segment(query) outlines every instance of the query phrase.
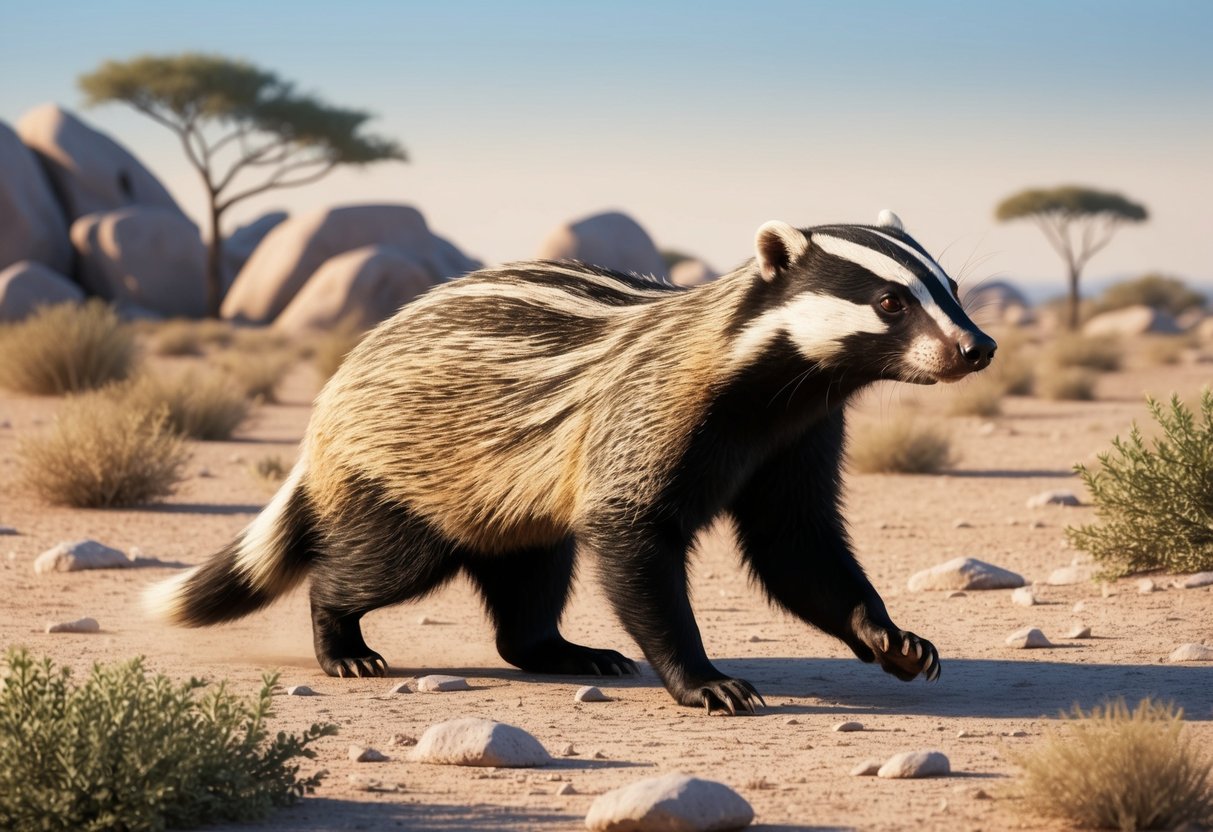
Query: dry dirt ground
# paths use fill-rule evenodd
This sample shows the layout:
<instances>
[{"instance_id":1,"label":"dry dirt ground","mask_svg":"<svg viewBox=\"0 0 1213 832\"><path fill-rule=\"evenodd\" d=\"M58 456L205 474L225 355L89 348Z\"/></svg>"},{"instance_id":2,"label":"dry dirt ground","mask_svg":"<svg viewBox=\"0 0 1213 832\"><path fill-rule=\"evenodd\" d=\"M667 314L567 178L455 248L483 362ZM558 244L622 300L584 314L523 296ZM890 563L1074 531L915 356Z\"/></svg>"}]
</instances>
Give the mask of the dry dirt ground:
<instances>
[{"instance_id":1,"label":"dry dirt ground","mask_svg":"<svg viewBox=\"0 0 1213 832\"><path fill-rule=\"evenodd\" d=\"M393 679L343 680L322 676L313 658L304 590L238 623L202 631L169 630L143 619L138 599L145 585L175 573L170 567L35 576L30 565L40 552L60 541L90 538L182 566L200 563L251 520L272 491L249 472L253 461L270 453L293 461L318 381L303 363L285 381L281 404L261 406L232 442L195 443L189 477L165 504L136 510L75 510L47 507L18 484L17 442L49 424L59 401L0 393L0 488L0 524L15 526L19 535L0 538L0 644L26 646L84 672L91 664L145 655L149 668L180 678L228 679L237 691L252 694L265 671L279 670L283 685L309 684L319 697L277 697L277 726L296 731L319 719L339 723L340 735L319 742L316 766L331 773L317 794L259 826L268 829L578 829L595 795L641 777L677 770L726 782L752 802L761 829L948 829L1059 828L1023 815L1000 791L1015 773L1012 756L1040 741L1061 710L1123 696L1132 703L1149 694L1181 704L1200 743L1213 748L1213 666L1166 664L1171 649L1186 641L1213 644L1213 593L1172 588L1142 596L1131 581L1117 582L1106 596L1096 584L1041 589L1042 606L1015 607L1008 591L972 592L957 598L906 591L910 574L957 556L975 556L1040 580L1076 556L1064 543L1064 526L1092 519L1092 508L1026 509L1025 500L1044 489L1081 489L1071 463L1089 460L1134 419L1146 419L1142 394L1177 391L1191 398L1213 375L1209 365L1134 368L1102 377L1096 403L1006 399L1004 416L991 420L943 415L947 390L883 387L859 401L853 425L910 414L946 426L961 457L952 472L936 476L850 475L847 511L859 555L899 625L935 641L944 660L939 683L901 682L853 658L844 646L770 607L745 579L725 533L709 535L697 560L693 581L696 610L708 652L724 671L753 681L769 704L755 717L713 717L674 705L647 666L639 679L556 678L524 675L499 660L483 612L462 581L421 602L375 612L364 622L368 642L391 662ZM431 723L471 714L509 722L531 732L555 753L571 742L578 753L542 770L497 770L418 765L389 743L397 732L417 737ZM594 577L590 558L563 627L569 639L642 657L610 613ZM949 755L954 775L920 782L848 777L857 761L923 747ZM392 683L431 672L466 675L472 691L389 696ZM1010 631L1039 625L1059 646L1027 652L1003 645ZM44 624L88 615L102 623L100 635L47 635ZM346 760L350 743L370 744L393 756L391 762L359 765ZM607 704L575 704L577 686L597 682L616 700ZM400 789L363 792L349 782L355 772ZM1063 637L1077 619L1091 626L1093 639L1073 642ZM862 733L833 733L832 726L847 719L863 722ZM555 794L566 781L576 793Z\"/></svg>"}]
</instances>

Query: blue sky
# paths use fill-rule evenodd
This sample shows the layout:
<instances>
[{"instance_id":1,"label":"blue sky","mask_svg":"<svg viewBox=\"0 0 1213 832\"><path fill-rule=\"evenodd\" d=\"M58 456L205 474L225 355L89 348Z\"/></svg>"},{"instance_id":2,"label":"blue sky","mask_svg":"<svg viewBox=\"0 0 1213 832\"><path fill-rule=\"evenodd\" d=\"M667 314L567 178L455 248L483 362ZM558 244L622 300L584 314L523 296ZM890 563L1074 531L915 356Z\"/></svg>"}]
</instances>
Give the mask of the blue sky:
<instances>
[{"instance_id":1,"label":"blue sky","mask_svg":"<svg viewBox=\"0 0 1213 832\"><path fill-rule=\"evenodd\" d=\"M955 272L968 262L972 280L1000 276L1060 284L1061 264L1034 228L994 223L991 210L1001 197L1024 186L1078 182L1123 192L1151 208L1150 223L1127 229L1088 268L1092 278L1158 269L1205 282L1213 279L1213 48L1213 2L821 3L370 3L14 3L5 0L0 40L0 118L12 123L29 107L50 99L78 109L75 78L106 59L195 49L254 60L334 102L375 111L372 129L400 139L413 162L340 172L316 186L271 195L238 208L237 221L281 205L295 212L342 202L395 201L419 206L439 232L488 262L529 256L556 223L614 207L636 215L661 246L687 250L723 269L748 256L754 228L771 217L799 224L870 219L887 206ZM129 146L157 172L187 209L200 216L201 192L170 134L138 116L110 105L82 115Z\"/></svg>"}]
</instances>

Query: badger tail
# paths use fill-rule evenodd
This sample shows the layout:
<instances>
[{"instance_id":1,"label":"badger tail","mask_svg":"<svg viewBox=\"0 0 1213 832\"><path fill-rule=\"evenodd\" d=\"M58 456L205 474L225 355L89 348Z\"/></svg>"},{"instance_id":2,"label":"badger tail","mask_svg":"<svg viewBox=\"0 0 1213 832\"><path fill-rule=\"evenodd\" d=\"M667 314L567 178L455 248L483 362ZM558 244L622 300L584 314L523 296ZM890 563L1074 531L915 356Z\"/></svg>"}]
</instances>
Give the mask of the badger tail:
<instances>
[{"instance_id":1,"label":"badger tail","mask_svg":"<svg viewBox=\"0 0 1213 832\"><path fill-rule=\"evenodd\" d=\"M150 587L144 596L144 606L150 616L178 626L199 627L240 618L266 605L296 585L305 575L314 552L313 519L302 484L305 462L301 459L269 504L235 539L203 564Z\"/></svg>"}]
</instances>

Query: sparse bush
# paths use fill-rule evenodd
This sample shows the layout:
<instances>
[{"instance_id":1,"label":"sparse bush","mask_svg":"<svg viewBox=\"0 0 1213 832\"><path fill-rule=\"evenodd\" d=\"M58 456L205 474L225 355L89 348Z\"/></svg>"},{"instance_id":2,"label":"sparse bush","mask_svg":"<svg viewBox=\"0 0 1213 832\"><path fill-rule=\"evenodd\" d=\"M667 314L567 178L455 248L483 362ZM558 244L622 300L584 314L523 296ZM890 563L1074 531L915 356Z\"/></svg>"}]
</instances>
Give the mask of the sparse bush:
<instances>
[{"instance_id":1,"label":"sparse bush","mask_svg":"<svg viewBox=\"0 0 1213 832\"><path fill-rule=\"evenodd\" d=\"M1005 390L997 378L983 375L970 381L960 383L952 394L948 403L948 412L953 415L989 417L1001 414L1001 401Z\"/></svg>"},{"instance_id":2,"label":"sparse bush","mask_svg":"<svg viewBox=\"0 0 1213 832\"><path fill-rule=\"evenodd\" d=\"M1079 367L1104 372L1110 372L1120 369L1123 356L1122 346L1115 336L1087 336L1074 334L1058 337L1053 344L1050 353L1051 360L1059 367Z\"/></svg>"},{"instance_id":3,"label":"sparse bush","mask_svg":"<svg viewBox=\"0 0 1213 832\"><path fill-rule=\"evenodd\" d=\"M1213 764L1200 750L1184 727L1182 710L1145 699L1132 712L1122 700L1084 712L1078 707L1038 748L1016 756L1015 761L1024 773L1016 791L1026 808L1038 815L1059 819L1084 828L1107 828L1123 830L1175 829L1186 823L1205 824L1213 823Z\"/></svg>"},{"instance_id":4,"label":"sparse bush","mask_svg":"<svg viewBox=\"0 0 1213 832\"><path fill-rule=\"evenodd\" d=\"M1136 279L1115 284L1106 289L1096 303L1096 312L1103 312L1135 305L1143 305L1162 310L1177 316L1188 310L1202 307L1208 302L1204 295L1192 289L1180 279L1151 273Z\"/></svg>"},{"instance_id":5,"label":"sparse bush","mask_svg":"<svg viewBox=\"0 0 1213 832\"><path fill-rule=\"evenodd\" d=\"M1152 365L1175 365L1180 363L1185 351L1194 347L1191 339L1181 336L1156 336L1145 341L1143 352L1148 363Z\"/></svg>"},{"instance_id":6,"label":"sparse bush","mask_svg":"<svg viewBox=\"0 0 1213 832\"><path fill-rule=\"evenodd\" d=\"M276 390L293 361L292 356L281 351L253 352L234 351L223 354L219 361L247 396L261 399L266 402L277 402Z\"/></svg>"},{"instance_id":7,"label":"sparse bush","mask_svg":"<svg viewBox=\"0 0 1213 832\"><path fill-rule=\"evenodd\" d=\"M181 319L164 322L155 330L154 345L156 354L164 356L195 356L201 354L203 343L192 321Z\"/></svg>"},{"instance_id":8,"label":"sparse bush","mask_svg":"<svg viewBox=\"0 0 1213 832\"><path fill-rule=\"evenodd\" d=\"M281 352L292 347L292 340L289 335L281 331L264 327L248 327L233 330L231 343L234 348L242 352Z\"/></svg>"},{"instance_id":9,"label":"sparse bush","mask_svg":"<svg viewBox=\"0 0 1213 832\"><path fill-rule=\"evenodd\" d=\"M1070 401L1090 401L1095 399L1096 386L1097 380L1095 374L1082 368L1054 368L1049 369L1046 373L1037 377L1034 385L1037 393L1047 399Z\"/></svg>"},{"instance_id":10,"label":"sparse bush","mask_svg":"<svg viewBox=\"0 0 1213 832\"><path fill-rule=\"evenodd\" d=\"M267 455L257 459L253 464L252 469L254 474L265 483L277 487L285 478L289 468L278 455Z\"/></svg>"},{"instance_id":11,"label":"sparse bush","mask_svg":"<svg viewBox=\"0 0 1213 832\"><path fill-rule=\"evenodd\" d=\"M64 304L41 308L24 321L0 327L0 385L21 392L43 395L57 395L94 389L129 376L136 366L138 356L134 335L109 306L97 299L82 305Z\"/></svg>"},{"instance_id":12,"label":"sparse bush","mask_svg":"<svg viewBox=\"0 0 1213 832\"><path fill-rule=\"evenodd\" d=\"M348 353L358 345L364 336L364 332L352 326L341 326L325 334L315 345L313 356L313 364L324 382L334 375Z\"/></svg>"},{"instance_id":13,"label":"sparse bush","mask_svg":"<svg viewBox=\"0 0 1213 832\"><path fill-rule=\"evenodd\" d=\"M116 386L107 391L113 396L126 400L130 407L150 412L165 411L168 427L186 437L201 440L226 440L248 415L252 405L240 387L224 372L211 370L203 373L189 372L175 378L166 378L145 374L130 382Z\"/></svg>"},{"instance_id":14,"label":"sparse bush","mask_svg":"<svg viewBox=\"0 0 1213 832\"><path fill-rule=\"evenodd\" d=\"M1088 552L1113 576L1160 569L1182 572L1213 570L1213 390L1205 389L1200 398L1199 418L1174 395L1166 408L1155 399L1147 399L1148 410L1163 432L1147 446L1136 424L1132 425L1128 439L1113 438L1111 450L1098 455L1099 467L1093 471L1080 464L1075 469L1092 495L1100 523L1065 530L1072 545Z\"/></svg>"},{"instance_id":15,"label":"sparse bush","mask_svg":"<svg viewBox=\"0 0 1213 832\"><path fill-rule=\"evenodd\" d=\"M266 726L277 676L265 676L259 695L251 703L234 695L222 684L198 695L205 683L195 679L177 685L163 675L148 676L140 660L94 668L83 684L73 684L69 670L55 667L49 659L35 660L24 651L10 649L2 665L4 684L0 688L0 828L17 832L85 830L96 832L190 828L209 823L262 819L276 807L292 804L320 783L324 771L301 778L299 758L314 760L313 741L336 733L336 725L318 722L299 735L280 732L272 738Z\"/></svg>"},{"instance_id":16,"label":"sparse bush","mask_svg":"<svg viewBox=\"0 0 1213 832\"><path fill-rule=\"evenodd\" d=\"M48 432L25 439L19 447L24 481L48 502L76 507L120 507L142 504L170 495L181 478L188 455L183 439L168 427L167 410L149 411L134 407L104 391L66 399Z\"/></svg>"},{"instance_id":17,"label":"sparse bush","mask_svg":"<svg viewBox=\"0 0 1213 832\"><path fill-rule=\"evenodd\" d=\"M892 473L925 474L935 473L953 463L950 441L946 433L932 427L920 427L909 419L880 425L854 432L850 442L849 457L854 469L866 473Z\"/></svg>"}]
</instances>

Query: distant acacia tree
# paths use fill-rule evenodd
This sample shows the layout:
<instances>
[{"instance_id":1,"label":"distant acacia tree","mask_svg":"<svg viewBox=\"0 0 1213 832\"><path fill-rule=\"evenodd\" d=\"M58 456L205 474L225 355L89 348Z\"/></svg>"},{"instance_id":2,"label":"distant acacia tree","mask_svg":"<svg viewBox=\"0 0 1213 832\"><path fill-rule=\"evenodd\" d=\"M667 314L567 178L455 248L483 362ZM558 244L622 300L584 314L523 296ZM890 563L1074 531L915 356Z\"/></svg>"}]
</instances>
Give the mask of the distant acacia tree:
<instances>
[{"instance_id":1,"label":"distant acacia tree","mask_svg":"<svg viewBox=\"0 0 1213 832\"><path fill-rule=\"evenodd\" d=\"M996 217L1001 221L1029 219L1035 222L1052 246L1067 263L1069 283L1069 329L1077 329L1079 322L1079 297L1078 286L1082 270L1090 258L1109 243L1123 222L1143 222L1148 215L1145 207L1118 194L1077 186L1063 186L1050 189L1028 189L1004 199L996 208Z\"/></svg>"},{"instance_id":2,"label":"distant acacia tree","mask_svg":"<svg viewBox=\"0 0 1213 832\"><path fill-rule=\"evenodd\" d=\"M208 310L217 317L222 297L223 239L219 225L224 212L238 202L270 190L312 184L341 164L363 165L382 160L406 160L405 150L393 140L359 133L370 113L331 106L312 96L297 92L292 84L255 65L218 56L189 53L173 56L142 56L129 61L108 61L78 81L90 105L116 101L126 103L177 133L188 158L203 180L209 202L210 239L207 272Z\"/></svg>"}]
</instances>

